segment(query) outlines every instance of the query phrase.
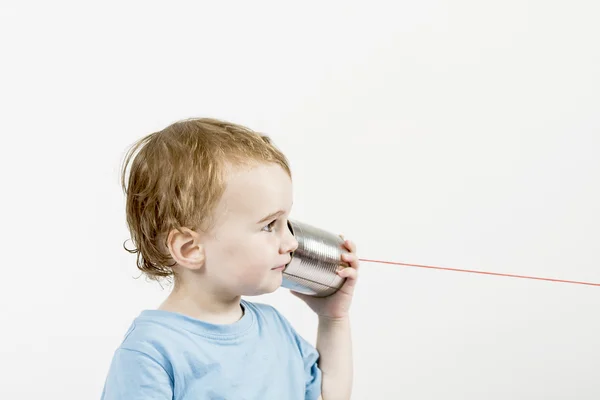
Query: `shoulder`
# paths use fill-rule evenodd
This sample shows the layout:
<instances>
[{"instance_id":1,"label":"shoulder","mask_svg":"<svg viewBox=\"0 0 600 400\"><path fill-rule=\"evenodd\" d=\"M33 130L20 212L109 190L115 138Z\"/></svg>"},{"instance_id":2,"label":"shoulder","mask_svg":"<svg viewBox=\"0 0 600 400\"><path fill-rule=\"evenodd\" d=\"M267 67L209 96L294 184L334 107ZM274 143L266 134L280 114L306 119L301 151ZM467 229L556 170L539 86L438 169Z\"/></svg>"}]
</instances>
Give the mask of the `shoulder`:
<instances>
[{"instance_id":1,"label":"shoulder","mask_svg":"<svg viewBox=\"0 0 600 400\"><path fill-rule=\"evenodd\" d=\"M163 369L172 379L174 371L174 364L183 347L187 345L190 339L186 336L187 332L181 328L180 317L176 315L162 312L158 310L143 310L131 323L115 353L116 362L125 364L130 363L153 364L159 369Z\"/></svg>"},{"instance_id":2,"label":"shoulder","mask_svg":"<svg viewBox=\"0 0 600 400\"><path fill-rule=\"evenodd\" d=\"M277 343L277 340L282 340L283 345L278 348L282 351L288 350L291 357L301 373L305 390L305 398L315 398L317 393L321 391L322 374L319 365L320 356L318 351L315 346L300 335L284 315L271 305L257 302L244 302L245 306L256 312L260 324L260 319L267 326L264 330L271 333L276 337L271 341Z\"/></svg>"},{"instance_id":3,"label":"shoulder","mask_svg":"<svg viewBox=\"0 0 600 400\"><path fill-rule=\"evenodd\" d=\"M251 301L243 299L241 302L243 306L268 317L277 317L282 314L273 306L269 304L255 301Z\"/></svg>"},{"instance_id":4,"label":"shoulder","mask_svg":"<svg viewBox=\"0 0 600 400\"><path fill-rule=\"evenodd\" d=\"M302 351L307 347L308 343L298 332L288 319L277 309L271 305L259 302L255 302L243 301L244 306L250 308L256 315L257 323L265 330L276 333L280 336L284 337L291 342Z\"/></svg>"},{"instance_id":5,"label":"shoulder","mask_svg":"<svg viewBox=\"0 0 600 400\"><path fill-rule=\"evenodd\" d=\"M273 306L269 304L258 302L253 302L246 300L242 300L242 304L247 308L248 308L256 314L259 323L264 323L279 324L291 328L291 325L287 318L278 310Z\"/></svg>"},{"instance_id":6,"label":"shoulder","mask_svg":"<svg viewBox=\"0 0 600 400\"><path fill-rule=\"evenodd\" d=\"M145 320L137 317L131 324L125 335L119 348L121 350L126 350L143 353L154 353L164 346L164 342L167 341L171 334L171 330L165 327L160 324L152 323L152 321Z\"/></svg>"}]
</instances>

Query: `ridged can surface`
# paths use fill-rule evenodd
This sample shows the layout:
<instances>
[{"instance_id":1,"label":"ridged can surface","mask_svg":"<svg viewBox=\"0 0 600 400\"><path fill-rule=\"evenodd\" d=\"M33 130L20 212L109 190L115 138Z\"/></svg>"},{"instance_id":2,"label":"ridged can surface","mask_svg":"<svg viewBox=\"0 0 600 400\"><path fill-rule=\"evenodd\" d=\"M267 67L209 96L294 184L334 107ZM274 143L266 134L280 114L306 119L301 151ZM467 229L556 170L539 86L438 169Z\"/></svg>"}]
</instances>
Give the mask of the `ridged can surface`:
<instances>
[{"instance_id":1,"label":"ridged can surface","mask_svg":"<svg viewBox=\"0 0 600 400\"><path fill-rule=\"evenodd\" d=\"M283 278L282 287L301 293L318 297L326 297L336 292L343 284L345 280L336 273L340 267L349 267L348 263L341 261L341 254L349 252L344 246L343 239L339 236L319 228L297 221L289 220L288 225L292 233L298 242L298 248L294 251L290 262L283 271Z\"/></svg>"}]
</instances>

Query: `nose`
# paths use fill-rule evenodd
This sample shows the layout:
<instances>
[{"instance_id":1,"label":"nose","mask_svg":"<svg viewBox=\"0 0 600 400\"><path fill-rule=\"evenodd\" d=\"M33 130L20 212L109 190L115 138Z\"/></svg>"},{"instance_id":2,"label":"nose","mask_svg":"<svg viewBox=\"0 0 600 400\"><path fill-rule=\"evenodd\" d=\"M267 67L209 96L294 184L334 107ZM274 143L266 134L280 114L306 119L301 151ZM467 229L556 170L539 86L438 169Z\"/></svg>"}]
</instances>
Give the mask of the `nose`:
<instances>
[{"instance_id":1,"label":"nose","mask_svg":"<svg viewBox=\"0 0 600 400\"><path fill-rule=\"evenodd\" d=\"M288 229L285 230L284 237L282 241L281 248L282 253L290 253L295 251L298 247L298 242L294 235L293 234L288 223Z\"/></svg>"}]
</instances>

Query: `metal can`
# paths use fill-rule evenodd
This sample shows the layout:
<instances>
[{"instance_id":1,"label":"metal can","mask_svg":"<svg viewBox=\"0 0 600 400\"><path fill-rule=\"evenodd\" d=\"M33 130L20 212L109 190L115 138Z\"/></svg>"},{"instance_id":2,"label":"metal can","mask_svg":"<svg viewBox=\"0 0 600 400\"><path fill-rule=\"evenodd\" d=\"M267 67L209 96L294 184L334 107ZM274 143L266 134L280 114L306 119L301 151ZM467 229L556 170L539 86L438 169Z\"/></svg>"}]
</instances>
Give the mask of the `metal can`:
<instances>
[{"instance_id":1,"label":"metal can","mask_svg":"<svg viewBox=\"0 0 600 400\"><path fill-rule=\"evenodd\" d=\"M291 262L284 268L282 287L301 293L318 297L326 297L336 292L345 283L345 278L340 277L336 272L341 268L349 267L349 264L341 260L342 254L350 252L345 248L343 239L339 236L319 228L294 220L288 220L288 227L298 242L298 247L292 254Z\"/></svg>"}]
</instances>

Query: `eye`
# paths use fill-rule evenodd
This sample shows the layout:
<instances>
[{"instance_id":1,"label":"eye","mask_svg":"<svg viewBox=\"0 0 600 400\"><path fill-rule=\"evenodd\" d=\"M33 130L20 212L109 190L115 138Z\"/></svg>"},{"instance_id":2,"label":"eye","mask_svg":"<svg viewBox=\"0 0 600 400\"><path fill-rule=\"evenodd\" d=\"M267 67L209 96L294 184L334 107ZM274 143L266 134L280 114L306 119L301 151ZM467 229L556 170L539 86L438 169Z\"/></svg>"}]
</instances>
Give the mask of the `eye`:
<instances>
[{"instance_id":1,"label":"eye","mask_svg":"<svg viewBox=\"0 0 600 400\"><path fill-rule=\"evenodd\" d=\"M272 232L272 230L277 220L274 220L264 227L263 226L263 230L266 230L268 232Z\"/></svg>"}]
</instances>

